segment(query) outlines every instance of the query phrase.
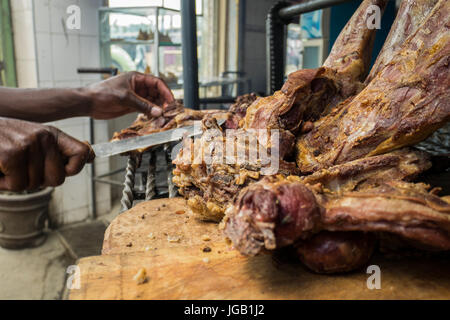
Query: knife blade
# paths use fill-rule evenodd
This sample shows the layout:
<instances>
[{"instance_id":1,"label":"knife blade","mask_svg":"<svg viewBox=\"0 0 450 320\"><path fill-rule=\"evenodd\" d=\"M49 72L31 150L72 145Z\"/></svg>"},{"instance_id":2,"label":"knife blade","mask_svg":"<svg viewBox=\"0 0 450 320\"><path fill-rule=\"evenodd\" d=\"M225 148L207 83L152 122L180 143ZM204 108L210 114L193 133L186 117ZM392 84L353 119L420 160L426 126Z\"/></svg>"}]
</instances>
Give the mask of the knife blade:
<instances>
[{"instance_id":1,"label":"knife blade","mask_svg":"<svg viewBox=\"0 0 450 320\"><path fill-rule=\"evenodd\" d=\"M171 142L179 141L184 137L191 137L202 133L201 123L199 121L193 125L155 133L143 136L136 137L115 141L96 144L91 146L92 149L95 154L95 157L101 158L116 155L135 150L147 148L160 145ZM219 126L223 124L226 121L222 119L217 121Z\"/></svg>"}]
</instances>

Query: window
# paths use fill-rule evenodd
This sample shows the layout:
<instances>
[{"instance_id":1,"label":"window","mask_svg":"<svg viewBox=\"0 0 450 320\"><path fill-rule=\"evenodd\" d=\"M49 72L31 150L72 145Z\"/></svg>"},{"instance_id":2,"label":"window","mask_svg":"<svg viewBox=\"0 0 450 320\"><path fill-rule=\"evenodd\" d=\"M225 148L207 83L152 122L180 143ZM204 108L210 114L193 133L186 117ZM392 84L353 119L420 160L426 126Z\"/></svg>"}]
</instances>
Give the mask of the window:
<instances>
[{"instance_id":1,"label":"window","mask_svg":"<svg viewBox=\"0 0 450 320\"><path fill-rule=\"evenodd\" d=\"M172 9L180 10L180 0L109 0L109 7L136 7L155 6L159 6L167 8ZM203 0L196 0L196 10L198 15L203 14Z\"/></svg>"}]
</instances>

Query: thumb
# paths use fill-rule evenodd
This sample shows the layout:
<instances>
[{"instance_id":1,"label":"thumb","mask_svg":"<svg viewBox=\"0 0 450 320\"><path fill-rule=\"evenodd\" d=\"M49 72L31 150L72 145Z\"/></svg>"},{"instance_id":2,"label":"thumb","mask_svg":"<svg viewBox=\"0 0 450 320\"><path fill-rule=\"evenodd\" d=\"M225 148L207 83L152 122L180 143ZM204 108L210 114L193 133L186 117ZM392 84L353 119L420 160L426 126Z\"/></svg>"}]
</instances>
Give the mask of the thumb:
<instances>
[{"instance_id":1,"label":"thumb","mask_svg":"<svg viewBox=\"0 0 450 320\"><path fill-rule=\"evenodd\" d=\"M161 116L163 112L161 108L147 100L139 96L133 92L130 92L128 99L129 106L137 110L138 111L143 113L152 117L157 117Z\"/></svg>"}]
</instances>

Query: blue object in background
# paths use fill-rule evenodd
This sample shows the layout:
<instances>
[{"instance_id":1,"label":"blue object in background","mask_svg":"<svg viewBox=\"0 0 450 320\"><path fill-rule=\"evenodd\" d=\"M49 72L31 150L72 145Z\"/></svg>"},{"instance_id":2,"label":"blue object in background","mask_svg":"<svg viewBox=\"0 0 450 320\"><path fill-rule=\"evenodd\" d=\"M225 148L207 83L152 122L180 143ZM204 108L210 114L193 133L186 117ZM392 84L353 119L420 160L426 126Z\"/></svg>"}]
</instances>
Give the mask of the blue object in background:
<instances>
[{"instance_id":1,"label":"blue object in background","mask_svg":"<svg viewBox=\"0 0 450 320\"><path fill-rule=\"evenodd\" d=\"M302 39L313 39L322 38L322 24L321 26L322 18L322 10L317 10L315 11L306 13L301 15L300 23Z\"/></svg>"},{"instance_id":2,"label":"blue object in background","mask_svg":"<svg viewBox=\"0 0 450 320\"><path fill-rule=\"evenodd\" d=\"M331 49L336 39L343 28L361 3L361 0L355 0L350 2L331 7L330 18L330 32L329 49ZM377 30L372 54L371 67L375 61L378 54L381 49L390 30L390 28L395 18L396 13L395 6L395 0L390 0L385 9L381 22L381 29Z\"/></svg>"}]
</instances>

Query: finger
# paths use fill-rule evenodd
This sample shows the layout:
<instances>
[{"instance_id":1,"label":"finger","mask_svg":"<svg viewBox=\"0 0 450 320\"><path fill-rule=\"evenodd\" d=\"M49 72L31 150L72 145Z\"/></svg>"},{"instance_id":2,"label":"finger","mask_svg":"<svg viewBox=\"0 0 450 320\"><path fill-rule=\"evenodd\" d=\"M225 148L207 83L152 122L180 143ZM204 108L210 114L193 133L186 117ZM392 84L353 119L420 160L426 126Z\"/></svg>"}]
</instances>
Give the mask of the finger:
<instances>
[{"instance_id":1,"label":"finger","mask_svg":"<svg viewBox=\"0 0 450 320\"><path fill-rule=\"evenodd\" d=\"M4 173L0 172L0 190L7 190L7 188L6 177L2 174Z\"/></svg>"},{"instance_id":2,"label":"finger","mask_svg":"<svg viewBox=\"0 0 450 320\"><path fill-rule=\"evenodd\" d=\"M162 109L151 102L143 98L132 92L130 92L127 101L128 99L128 104L135 109L147 115L151 115L153 117L157 117L161 116L163 112Z\"/></svg>"},{"instance_id":3,"label":"finger","mask_svg":"<svg viewBox=\"0 0 450 320\"><path fill-rule=\"evenodd\" d=\"M161 79L153 76L145 75L136 75L135 80L138 83L144 86L147 90L147 94L149 97L153 97L158 101L153 101L156 103L172 103L175 99L172 92L165 82Z\"/></svg>"},{"instance_id":4,"label":"finger","mask_svg":"<svg viewBox=\"0 0 450 320\"><path fill-rule=\"evenodd\" d=\"M7 168L3 169L2 172L4 175L0 180L0 189L7 190L15 192L23 191L27 189L28 183L28 177L27 162L24 156L20 158L15 158L13 164L7 166Z\"/></svg>"},{"instance_id":5,"label":"finger","mask_svg":"<svg viewBox=\"0 0 450 320\"><path fill-rule=\"evenodd\" d=\"M44 178L44 164L45 158L39 143L34 143L30 145L28 152L28 186L27 190L32 190L36 189L42 185Z\"/></svg>"},{"instance_id":6,"label":"finger","mask_svg":"<svg viewBox=\"0 0 450 320\"><path fill-rule=\"evenodd\" d=\"M89 159L90 157L90 148L86 144L75 139L76 138L71 137L60 131L59 130L57 137L57 142L58 148L63 158L67 159L67 163L65 166L65 170L66 176L72 176L78 174L83 168Z\"/></svg>"},{"instance_id":7,"label":"finger","mask_svg":"<svg viewBox=\"0 0 450 320\"><path fill-rule=\"evenodd\" d=\"M44 179L43 186L48 186L55 187L60 185L64 183L66 175L65 171L64 162L58 149L56 143L50 146L46 150L44 164Z\"/></svg>"},{"instance_id":8,"label":"finger","mask_svg":"<svg viewBox=\"0 0 450 320\"><path fill-rule=\"evenodd\" d=\"M96 157L95 152L92 147L90 143L87 141L82 142L89 148L89 152L88 156L87 163L93 163L93 161L94 161Z\"/></svg>"}]
</instances>

